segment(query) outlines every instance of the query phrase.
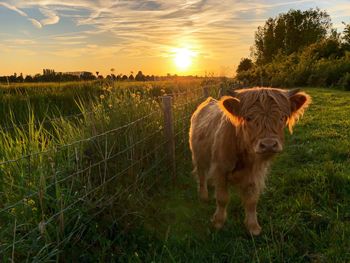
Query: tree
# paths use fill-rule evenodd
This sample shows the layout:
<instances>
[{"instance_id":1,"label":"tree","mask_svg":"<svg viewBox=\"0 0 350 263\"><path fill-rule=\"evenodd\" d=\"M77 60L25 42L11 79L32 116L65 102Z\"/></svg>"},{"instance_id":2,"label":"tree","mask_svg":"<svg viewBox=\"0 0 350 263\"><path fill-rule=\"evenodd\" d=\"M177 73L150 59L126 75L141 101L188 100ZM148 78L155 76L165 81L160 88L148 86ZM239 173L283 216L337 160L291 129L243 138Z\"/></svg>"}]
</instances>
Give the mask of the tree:
<instances>
[{"instance_id":1,"label":"tree","mask_svg":"<svg viewBox=\"0 0 350 263\"><path fill-rule=\"evenodd\" d=\"M133 75L134 74L130 74L129 79L131 81L133 81L135 79Z\"/></svg>"},{"instance_id":2,"label":"tree","mask_svg":"<svg viewBox=\"0 0 350 263\"><path fill-rule=\"evenodd\" d=\"M83 72L80 77L82 80L94 80L97 78L92 74L94 73L88 72Z\"/></svg>"},{"instance_id":3,"label":"tree","mask_svg":"<svg viewBox=\"0 0 350 263\"><path fill-rule=\"evenodd\" d=\"M8 77L9 82L11 82L12 83L17 81L17 73L14 73L14 74Z\"/></svg>"},{"instance_id":4,"label":"tree","mask_svg":"<svg viewBox=\"0 0 350 263\"><path fill-rule=\"evenodd\" d=\"M345 24L343 21L343 23L345 26L343 33L343 45L345 50L350 51L350 24Z\"/></svg>"},{"instance_id":5,"label":"tree","mask_svg":"<svg viewBox=\"0 0 350 263\"><path fill-rule=\"evenodd\" d=\"M243 71L245 71L250 70L253 66L253 61L251 59L247 58L242 58L239 65L238 66L236 72L239 73Z\"/></svg>"},{"instance_id":6,"label":"tree","mask_svg":"<svg viewBox=\"0 0 350 263\"><path fill-rule=\"evenodd\" d=\"M32 82L33 81L33 77L31 75L27 75L24 80L26 82Z\"/></svg>"},{"instance_id":7,"label":"tree","mask_svg":"<svg viewBox=\"0 0 350 263\"><path fill-rule=\"evenodd\" d=\"M305 52L309 52L312 56L309 57L315 59L317 60L321 59L338 58L342 57L344 55L344 51L341 46L341 40L335 37L330 37L328 38L323 40L315 43L306 48L305 47Z\"/></svg>"},{"instance_id":8,"label":"tree","mask_svg":"<svg viewBox=\"0 0 350 263\"><path fill-rule=\"evenodd\" d=\"M55 71L52 69L43 69L43 75L55 75Z\"/></svg>"},{"instance_id":9,"label":"tree","mask_svg":"<svg viewBox=\"0 0 350 263\"><path fill-rule=\"evenodd\" d=\"M318 9L310 9L305 11L297 10L291 10L287 13L283 13L275 18L270 18L266 21L264 26L260 26L255 34L255 50L254 54L256 59L257 64L262 65L271 62L274 56L279 52L283 54L288 55L298 51L304 47L323 39L325 39L331 31L331 21L329 15L325 12Z\"/></svg>"},{"instance_id":10,"label":"tree","mask_svg":"<svg viewBox=\"0 0 350 263\"><path fill-rule=\"evenodd\" d=\"M123 75L121 79L122 80L124 81L128 79L128 76L127 75Z\"/></svg>"},{"instance_id":11,"label":"tree","mask_svg":"<svg viewBox=\"0 0 350 263\"><path fill-rule=\"evenodd\" d=\"M138 81L145 81L145 77L142 72L143 71L138 71L137 75L135 76L135 80Z\"/></svg>"},{"instance_id":12,"label":"tree","mask_svg":"<svg viewBox=\"0 0 350 263\"><path fill-rule=\"evenodd\" d=\"M24 82L24 78L22 73L19 73L21 74L17 77L16 81L19 82Z\"/></svg>"}]
</instances>

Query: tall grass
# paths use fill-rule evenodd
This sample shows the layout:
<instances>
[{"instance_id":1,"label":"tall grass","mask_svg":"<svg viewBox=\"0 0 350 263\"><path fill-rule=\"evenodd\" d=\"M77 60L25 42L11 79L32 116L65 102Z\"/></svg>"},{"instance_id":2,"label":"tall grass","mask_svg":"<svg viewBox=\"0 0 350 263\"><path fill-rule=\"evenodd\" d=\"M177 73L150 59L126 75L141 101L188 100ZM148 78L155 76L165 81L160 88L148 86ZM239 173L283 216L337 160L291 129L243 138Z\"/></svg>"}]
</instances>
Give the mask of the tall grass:
<instances>
[{"instance_id":1,"label":"tall grass","mask_svg":"<svg viewBox=\"0 0 350 263\"><path fill-rule=\"evenodd\" d=\"M182 92L192 88L198 87L202 80L195 80L162 81L148 82L121 82L99 81L76 82L60 83L27 83L13 84L10 86L4 85L0 85L0 118L2 127L7 126L11 127L12 123L19 124L28 123L28 116L31 110L35 112L35 120L38 122L59 116L73 115L81 112L76 102L78 100L88 104L94 101L101 96L108 95L108 88L113 88L113 94L119 96L122 100L125 94L130 93L136 94L137 92L146 96L154 98L166 93L171 93ZM12 117L8 114L12 111Z\"/></svg>"},{"instance_id":2,"label":"tall grass","mask_svg":"<svg viewBox=\"0 0 350 263\"><path fill-rule=\"evenodd\" d=\"M72 260L80 258L78 252L88 248L92 240L96 239L100 224L104 227L103 222L109 218L113 218L112 223L124 225L119 229L125 229L137 216L138 208L144 206L148 198L153 195L161 181L168 181L170 177L162 177L166 172L168 164L164 151L166 141L163 134L163 121L160 96L166 93L173 94L174 101L179 108L174 107L175 114L181 120L176 123L176 134L184 134L186 125L180 117L192 110L195 103L190 100L201 98L200 82L186 83L152 83L124 86L113 86L103 83L96 95L86 100L84 96L78 97L74 102L79 114L77 118L65 118L61 112L52 119L46 119L36 115L37 111L29 105L26 125L18 124L16 117L18 107L8 112L10 117L6 123L11 125L11 129L0 129L0 204L0 253L2 261L6 262L10 260L18 261L31 260L42 262L63 259L62 255L69 256Z\"/></svg>"}]
</instances>

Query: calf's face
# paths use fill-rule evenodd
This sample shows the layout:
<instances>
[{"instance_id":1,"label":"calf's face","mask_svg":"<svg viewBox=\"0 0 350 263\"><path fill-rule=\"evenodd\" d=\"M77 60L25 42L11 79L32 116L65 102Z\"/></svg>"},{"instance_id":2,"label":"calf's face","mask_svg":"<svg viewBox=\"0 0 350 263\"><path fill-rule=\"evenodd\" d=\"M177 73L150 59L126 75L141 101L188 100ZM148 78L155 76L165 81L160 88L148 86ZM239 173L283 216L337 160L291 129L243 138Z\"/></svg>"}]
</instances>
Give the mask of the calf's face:
<instances>
[{"instance_id":1,"label":"calf's face","mask_svg":"<svg viewBox=\"0 0 350 263\"><path fill-rule=\"evenodd\" d=\"M221 101L221 107L234 125L241 131L244 145L252 152L256 154L268 156L282 151L284 140L284 129L287 125L292 133L292 128L296 121L308 105L310 101L310 97L306 94L298 90L286 91L278 89L266 88L254 88L252 89L240 90L231 97L224 97Z\"/></svg>"}]
</instances>

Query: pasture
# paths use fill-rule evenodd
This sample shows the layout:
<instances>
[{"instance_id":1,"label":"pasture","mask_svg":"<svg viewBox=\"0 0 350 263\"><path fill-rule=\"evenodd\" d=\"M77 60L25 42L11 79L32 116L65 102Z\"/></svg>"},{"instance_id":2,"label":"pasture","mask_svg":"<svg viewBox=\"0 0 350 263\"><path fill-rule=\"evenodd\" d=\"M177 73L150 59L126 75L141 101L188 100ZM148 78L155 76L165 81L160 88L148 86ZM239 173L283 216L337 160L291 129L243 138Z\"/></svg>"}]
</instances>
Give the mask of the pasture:
<instances>
[{"instance_id":1,"label":"pasture","mask_svg":"<svg viewBox=\"0 0 350 263\"><path fill-rule=\"evenodd\" d=\"M232 190L227 223L221 231L216 231L211 227L210 218L216 208L214 198L207 205L198 200L195 182L191 174L192 166L187 142L189 121L192 112L203 99L203 86L209 86L209 95L217 97L220 83L216 80L178 81L135 83L88 82L31 86L0 87L1 98L0 157L0 262L152 262L350 262L350 92L321 88L305 88L314 101L295 129L293 135L287 135L284 152L278 156L272 166L266 189L258 206L259 219L263 230L259 237L249 236L243 224L243 211L237 195ZM173 99L176 175L174 181L164 147L169 142L165 139L161 95L171 94Z\"/></svg>"}]
</instances>

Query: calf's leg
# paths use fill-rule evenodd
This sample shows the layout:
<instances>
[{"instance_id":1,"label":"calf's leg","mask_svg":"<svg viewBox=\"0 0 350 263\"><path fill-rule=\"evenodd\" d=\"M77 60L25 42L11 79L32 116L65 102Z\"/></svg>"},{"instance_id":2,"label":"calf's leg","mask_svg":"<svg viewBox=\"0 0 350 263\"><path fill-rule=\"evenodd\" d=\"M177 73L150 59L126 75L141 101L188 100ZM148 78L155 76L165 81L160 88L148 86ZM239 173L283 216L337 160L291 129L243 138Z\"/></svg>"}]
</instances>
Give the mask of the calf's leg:
<instances>
[{"instance_id":1,"label":"calf's leg","mask_svg":"<svg viewBox=\"0 0 350 263\"><path fill-rule=\"evenodd\" d=\"M200 167L195 166L195 168L192 173L196 177L197 183L197 187L200 200L204 201L208 201L209 198L208 197L207 180L205 170L200 168Z\"/></svg>"},{"instance_id":2,"label":"calf's leg","mask_svg":"<svg viewBox=\"0 0 350 263\"><path fill-rule=\"evenodd\" d=\"M198 172L198 176L199 180L198 187L199 196L202 201L208 201L208 194L207 179L204 171L202 170L203 171Z\"/></svg>"},{"instance_id":3,"label":"calf's leg","mask_svg":"<svg viewBox=\"0 0 350 263\"><path fill-rule=\"evenodd\" d=\"M226 220L227 216L227 207L229 200L229 196L228 185L226 176L225 172L224 172L216 166L215 166L210 169L210 177L213 177L215 184L216 209L215 213L214 213L212 221L215 228L219 229L222 228Z\"/></svg>"},{"instance_id":4,"label":"calf's leg","mask_svg":"<svg viewBox=\"0 0 350 263\"><path fill-rule=\"evenodd\" d=\"M257 186L257 185L253 183L248 185L241 188L240 190L240 194L242 202L244 207L245 213L245 224L249 232L253 235L259 235L261 232L261 228L258 222L256 209L258 201L260 194L260 190Z\"/></svg>"}]
</instances>

